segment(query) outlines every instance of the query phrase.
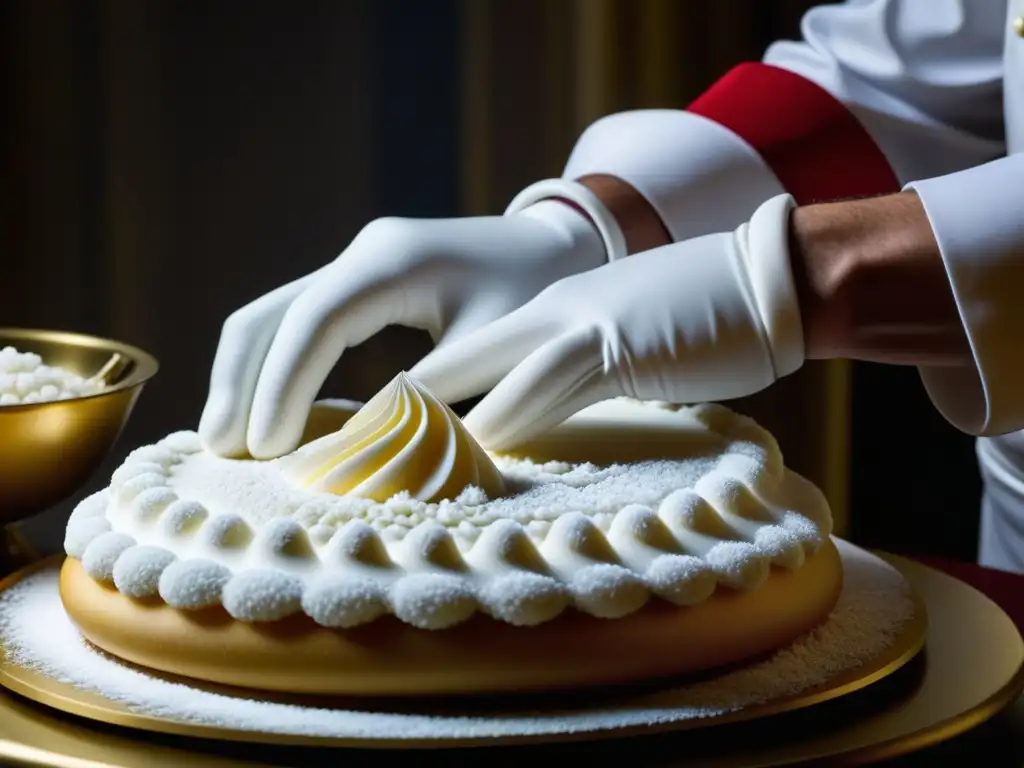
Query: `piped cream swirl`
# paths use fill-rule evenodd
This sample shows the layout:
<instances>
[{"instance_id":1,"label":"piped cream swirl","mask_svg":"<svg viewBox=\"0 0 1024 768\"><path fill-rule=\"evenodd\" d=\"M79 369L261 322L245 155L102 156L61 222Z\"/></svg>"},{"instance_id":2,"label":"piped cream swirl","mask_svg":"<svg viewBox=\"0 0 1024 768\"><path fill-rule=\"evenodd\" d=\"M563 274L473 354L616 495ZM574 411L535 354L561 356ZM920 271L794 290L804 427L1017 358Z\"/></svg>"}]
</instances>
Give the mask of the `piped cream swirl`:
<instances>
[{"instance_id":1,"label":"piped cream swirl","mask_svg":"<svg viewBox=\"0 0 1024 768\"><path fill-rule=\"evenodd\" d=\"M402 372L376 395L337 431L306 444L279 461L282 474L291 482L308 490L343 495L354 495L383 502L404 491L418 501L431 502L454 498L470 486L481 488L492 500L505 492L503 477L488 455L469 433L456 414L428 390Z\"/></svg>"}]
</instances>

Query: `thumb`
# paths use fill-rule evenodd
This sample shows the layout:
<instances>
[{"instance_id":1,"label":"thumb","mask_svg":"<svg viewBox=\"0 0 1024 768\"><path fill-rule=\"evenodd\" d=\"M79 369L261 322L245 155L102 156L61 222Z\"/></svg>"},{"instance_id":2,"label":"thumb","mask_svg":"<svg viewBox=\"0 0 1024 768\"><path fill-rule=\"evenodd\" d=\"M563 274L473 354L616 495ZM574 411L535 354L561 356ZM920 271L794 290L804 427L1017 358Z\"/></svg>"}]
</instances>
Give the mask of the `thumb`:
<instances>
[{"instance_id":1,"label":"thumb","mask_svg":"<svg viewBox=\"0 0 1024 768\"><path fill-rule=\"evenodd\" d=\"M487 391L520 362L558 333L559 323L532 302L492 322L440 346L424 357L408 373L445 402L454 403L479 395Z\"/></svg>"},{"instance_id":2,"label":"thumb","mask_svg":"<svg viewBox=\"0 0 1024 768\"><path fill-rule=\"evenodd\" d=\"M603 357L603 336L597 328L587 328L561 335L537 349L511 371L466 417L465 426L485 448L493 450L507 449L531 439L556 426L571 415L596 402L623 394L617 378L606 374Z\"/></svg>"}]
</instances>

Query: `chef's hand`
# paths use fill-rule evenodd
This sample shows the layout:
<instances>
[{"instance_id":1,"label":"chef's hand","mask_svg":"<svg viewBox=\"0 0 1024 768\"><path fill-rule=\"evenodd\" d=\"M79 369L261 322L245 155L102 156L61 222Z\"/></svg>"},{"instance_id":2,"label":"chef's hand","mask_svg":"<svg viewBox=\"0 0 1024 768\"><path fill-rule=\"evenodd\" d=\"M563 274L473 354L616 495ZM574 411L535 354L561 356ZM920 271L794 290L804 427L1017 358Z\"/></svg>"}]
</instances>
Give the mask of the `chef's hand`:
<instances>
[{"instance_id":1,"label":"chef's hand","mask_svg":"<svg viewBox=\"0 0 1024 768\"><path fill-rule=\"evenodd\" d=\"M685 403L726 400L753 394L800 367L804 359L802 326L789 260L787 237L791 198L783 194L764 203L749 221L734 232L710 235L650 250L559 281L517 310L424 357L410 374L447 401L457 401L491 390L465 418L466 426L487 449L505 449L535 436L592 403L617 396Z\"/></svg>"},{"instance_id":2,"label":"chef's hand","mask_svg":"<svg viewBox=\"0 0 1024 768\"><path fill-rule=\"evenodd\" d=\"M544 200L504 216L439 220L380 219L369 224L332 263L237 310L225 321L213 366L208 398L198 430L207 447L220 455L272 458L295 449L316 394L346 348L359 344L389 325L402 325L427 331L440 348L524 304L547 286L562 278L604 264L614 243L577 209L556 200Z\"/></svg>"}]
</instances>

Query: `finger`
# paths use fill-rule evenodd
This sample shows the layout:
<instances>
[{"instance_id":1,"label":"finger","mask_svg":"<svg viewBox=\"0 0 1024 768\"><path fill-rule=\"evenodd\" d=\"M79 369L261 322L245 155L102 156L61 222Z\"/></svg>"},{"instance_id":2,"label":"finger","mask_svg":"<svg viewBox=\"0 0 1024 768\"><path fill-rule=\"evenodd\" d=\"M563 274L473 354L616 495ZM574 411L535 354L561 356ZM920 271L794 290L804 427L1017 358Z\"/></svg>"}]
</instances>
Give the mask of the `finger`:
<instances>
[{"instance_id":1,"label":"finger","mask_svg":"<svg viewBox=\"0 0 1024 768\"><path fill-rule=\"evenodd\" d=\"M355 401L339 399L324 399L315 401L312 405L301 436L300 444L305 444L341 429L347 421L359 411L363 404Z\"/></svg>"},{"instance_id":2,"label":"finger","mask_svg":"<svg viewBox=\"0 0 1024 768\"><path fill-rule=\"evenodd\" d=\"M529 356L498 383L467 416L464 422L467 428L485 448L493 450L507 449L524 442L552 428L586 406L623 393L616 377L606 375L602 350L603 337L598 329L587 329L566 334L544 345Z\"/></svg>"},{"instance_id":3,"label":"finger","mask_svg":"<svg viewBox=\"0 0 1024 768\"><path fill-rule=\"evenodd\" d=\"M270 459L292 451L299 443L312 404L324 382L346 348L359 344L388 325L405 321L401 311L407 304L401 300L402 285L397 276L389 274L361 275L342 263L335 266L293 301L281 321L260 371L252 403L246 440L250 454L256 458Z\"/></svg>"},{"instance_id":4,"label":"finger","mask_svg":"<svg viewBox=\"0 0 1024 768\"><path fill-rule=\"evenodd\" d=\"M542 306L532 302L459 338L450 341L435 349L412 368L409 374L445 402L453 403L481 394L491 388L525 358L558 334L561 322L549 315Z\"/></svg>"},{"instance_id":5,"label":"finger","mask_svg":"<svg viewBox=\"0 0 1024 768\"><path fill-rule=\"evenodd\" d=\"M223 456L241 456L247 454L246 435L249 413L260 371L279 324L293 300L316 279L322 270L318 271L280 287L233 313L224 323L211 370L207 399L199 423L198 432L208 450Z\"/></svg>"}]
</instances>

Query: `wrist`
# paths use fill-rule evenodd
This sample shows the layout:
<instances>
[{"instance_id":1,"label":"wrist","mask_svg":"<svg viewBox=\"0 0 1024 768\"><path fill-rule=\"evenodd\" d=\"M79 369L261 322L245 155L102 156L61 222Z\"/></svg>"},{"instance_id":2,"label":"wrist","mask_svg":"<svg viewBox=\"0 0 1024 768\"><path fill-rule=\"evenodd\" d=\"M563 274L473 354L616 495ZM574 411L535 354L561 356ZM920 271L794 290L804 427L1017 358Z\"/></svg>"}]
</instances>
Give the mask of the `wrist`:
<instances>
[{"instance_id":1,"label":"wrist","mask_svg":"<svg viewBox=\"0 0 1024 768\"><path fill-rule=\"evenodd\" d=\"M788 228L795 202L790 194L780 194L762 203L747 222L739 226L731 236L743 261L746 286L753 295L752 305L756 310L768 349L775 379L783 378L800 368L806 359L803 325L788 243Z\"/></svg>"},{"instance_id":2,"label":"wrist","mask_svg":"<svg viewBox=\"0 0 1024 768\"><path fill-rule=\"evenodd\" d=\"M607 261L614 261L626 257L628 253L625 238L617 220L600 199L587 187L579 183L565 179L548 179L531 184L520 192L509 204L505 212L505 216L521 214L532 206L553 201L573 204L569 206L561 206L564 211L573 211L597 231L604 245L604 254Z\"/></svg>"},{"instance_id":3,"label":"wrist","mask_svg":"<svg viewBox=\"0 0 1024 768\"><path fill-rule=\"evenodd\" d=\"M806 354L809 359L845 358L899 364L932 365L970 363L971 356L939 249L923 206L914 192L904 192L882 197L806 206L796 209L790 218L789 237L792 268L803 320Z\"/></svg>"},{"instance_id":4,"label":"wrist","mask_svg":"<svg viewBox=\"0 0 1024 768\"><path fill-rule=\"evenodd\" d=\"M553 231L558 233L559 248L554 269L567 275L594 269L607 263L606 245L590 217L579 206L566 204L563 199L547 198L531 204L517 214L541 222Z\"/></svg>"},{"instance_id":5,"label":"wrist","mask_svg":"<svg viewBox=\"0 0 1024 768\"><path fill-rule=\"evenodd\" d=\"M591 191L604 205L618 223L626 242L627 253L630 255L672 243L672 238L657 212L647 199L635 188L627 182L615 176L604 174L593 174L580 177L577 181Z\"/></svg>"},{"instance_id":6,"label":"wrist","mask_svg":"<svg viewBox=\"0 0 1024 768\"><path fill-rule=\"evenodd\" d=\"M628 183L614 176L603 174L594 174L581 177L575 181L564 179L549 179L527 187L510 204L505 213L520 212L529 206L548 201L554 201L585 217L600 233L605 242L609 261L671 243L671 236L656 211L643 195Z\"/></svg>"}]
</instances>

